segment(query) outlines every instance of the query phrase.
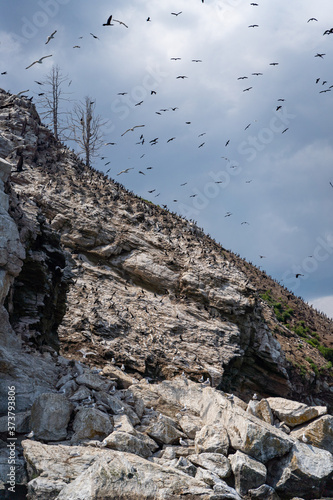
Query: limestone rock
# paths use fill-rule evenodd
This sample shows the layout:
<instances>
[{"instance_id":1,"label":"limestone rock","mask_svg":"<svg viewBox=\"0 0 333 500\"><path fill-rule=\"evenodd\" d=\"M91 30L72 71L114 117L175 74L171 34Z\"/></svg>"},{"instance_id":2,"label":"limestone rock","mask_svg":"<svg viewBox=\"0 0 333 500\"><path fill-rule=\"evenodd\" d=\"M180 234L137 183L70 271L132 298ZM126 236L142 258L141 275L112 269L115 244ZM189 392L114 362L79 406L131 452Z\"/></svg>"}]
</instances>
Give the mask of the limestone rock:
<instances>
[{"instance_id":1,"label":"limestone rock","mask_svg":"<svg viewBox=\"0 0 333 500\"><path fill-rule=\"evenodd\" d=\"M278 398L268 397L267 400L273 412L280 420L286 422L284 423L290 427L294 427L298 425L302 424L319 416L323 415L327 413L327 408L325 407L309 406L305 404L294 401L289 400L282 398Z\"/></svg>"},{"instance_id":2,"label":"limestone rock","mask_svg":"<svg viewBox=\"0 0 333 500\"><path fill-rule=\"evenodd\" d=\"M202 423L200 419L199 418L192 415L183 415L179 420L179 424L184 433L191 439L194 439L196 434L202 427Z\"/></svg>"},{"instance_id":3,"label":"limestone rock","mask_svg":"<svg viewBox=\"0 0 333 500\"><path fill-rule=\"evenodd\" d=\"M97 391L103 391L107 392L110 388L112 384L109 382L107 383L98 376L90 373L84 373L84 374L77 376L75 380L77 384L86 386L90 389L93 389Z\"/></svg>"},{"instance_id":4,"label":"limestone rock","mask_svg":"<svg viewBox=\"0 0 333 500\"><path fill-rule=\"evenodd\" d=\"M73 408L72 404L68 400L65 395L56 393L46 393L40 395L33 404L31 410L31 417L30 424L36 439L41 439L47 441L59 441L67 437L67 428Z\"/></svg>"},{"instance_id":5,"label":"limestone rock","mask_svg":"<svg viewBox=\"0 0 333 500\"><path fill-rule=\"evenodd\" d=\"M291 432L291 436L298 439L302 441L304 435L306 440L306 444L314 446L328 451L333 454L333 416L329 415L325 415L321 417L308 424L296 429Z\"/></svg>"},{"instance_id":6,"label":"limestone rock","mask_svg":"<svg viewBox=\"0 0 333 500\"><path fill-rule=\"evenodd\" d=\"M74 434L72 437L72 442L76 443L76 442L87 439L97 439L101 440L112 432L113 426L109 416L99 410L92 408L81 408L76 414L73 425Z\"/></svg>"},{"instance_id":7,"label":"limestone rock","mask_svg":"<svg viewBox=\"0 0 333 500\"><path fill-rule=\"evenodd\" d=\"M266 484L264 484L257 488L248 490L248 494L251 499L256 500L280 500L274 489L270 486ZM296 500L298 499L293 499Z\"/></svg>"},{"instance_id":8,"label":"limestone rock","mask_svg":"<svg viewBox=\"0 0 333 500\"><path fill-rule=\"evenodd\" d=\"M248 404L246 411L251 414L271 425L273 425L274 419L271 409L267 400L263 399L259 401L253 400L251 400Z\"/></svg>"},{"instance_id":9,"label":"limestone rock","mask_svg":"<svg viewBox=\"0 0 333 500\"><path fill-rule=\"evenodd\" d=\"M207 425L203 427L200 431L196 433L195 440L195 447L196 453L209 453L221 453L227 455L229 445L229 441L228 434L225 428L218 424L213 425Z\"/></svg>"},{"instance_id":10,"label":"limestone rock","mask_svg":"<svg viewBox=\"0 0 333 500\"><path fill-rule=\"evenodd\" d=\"M186 439L186 435L182 432L177 429L174 425L165 419L160 419L154 423L150 426L148 428L146 432L150 436L159 443L164 444L173 444L178 443L180 438Z\"/></svg>"},{"instance_id":11,"label":"limestone rock","mask_svg":"<svg viewBox=\"0 0 333 500\"><path fill-rule=\"evenodd\" d=\"M268 469L270 479L269 484L273 486L277 493L282 496L286 494L291 497L293 495L308 498L311 491L311 497L314 498L319 495L326 482L333 477L333 455L327 451L296 441L291 451L277 462L271 463Z\"/></svg>"},{"instance_id":12,"label":"limestone rock","mask_svg":"<svg viewBox=\"0 0 333 500\"><path fill-rule=\"evenodd\" d=\"M230 476L231 472L231 467L228 458L223 455L219 453L199 453L201 454L190 455L189 459L192 463L217 475L219 478L224 479Z\"/></svg>"},{"instance_id":13,"label":"limestone rock","mask_svg":"<svg viewBox=\"0 0 333 500\"><path fill-rule=\"evenodd\" d=\"M233 455L229 455L229 458L235 479L235 490L242 496L246 495L249 489L254 489L264 484L266 480L267 470L265 466L260 462L250 457L239 451L238 451Z\"/></svg>"},{"instance_id":14,"label":"limestone rock","mask_svg":"<svg viewBox=\"0 0 333 500\"><path fill-rule=\"evenodd\" d=\"M146 435L139 432L135 432L135 434L129 434L120 430L117 430L105 438L104 442L105 442L107 447L111 449L135 454L140 456L146 458L152 455L152 453L158 449L158 446L154 440L150 438Z\"/></svg>"},{"instance_id":15,"label":"limestone rock","mask_svg":"<svg viewBox=\"0 0 333 500\"><path fill-rule=\"evenodd\" d=\"M173 468L164 468L133 454L104 449L46 445L28 440L23 442L24 453L28 466L28 475L30 480L28 484L28 493L33 492L33 498L47 500L53 498L60 500L102 500L108 498L112 499L141 500L180 500L184 497L203 500L222 500L223 496L218 496L205 484ZM42 485L42 492L38 489ZM224 498L238 498L229 496ZM49 491L46 495L46 486Z\"/></svg>"}]
</instances>

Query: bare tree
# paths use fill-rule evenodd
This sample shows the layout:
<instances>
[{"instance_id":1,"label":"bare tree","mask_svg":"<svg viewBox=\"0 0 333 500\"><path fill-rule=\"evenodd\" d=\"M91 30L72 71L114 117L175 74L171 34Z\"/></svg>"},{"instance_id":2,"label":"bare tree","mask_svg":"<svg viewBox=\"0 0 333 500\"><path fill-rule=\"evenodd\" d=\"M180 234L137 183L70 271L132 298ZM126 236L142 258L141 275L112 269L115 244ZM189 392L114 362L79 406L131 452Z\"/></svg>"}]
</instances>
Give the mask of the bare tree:
<instances>
[{"instance_id":1,"label":"bare tree","mask_svg":"<svg viewBox=\"0 0 333 500\"><path fill-rule=\"evenodd\" d=\"M69 80L68 76L63 76L58 65L52 67L51 71L46 76L44 81L38 82L43 91L38 94L39 98L37 102L45 108L45 111L41 112L40 115L48 120L48 124L52 125L54 135L57 140L64 130L64 127L60 119L60 115L67 113L60 111L60 105L61 101L69 101L69 99L61 96L65 95L69 95L69 93L65 93L62 88L64 83ZM44 86L47 87L44 91Z\"/></svg>"},{"instance_id":2,"label":"bare tree","mask_svg":"<svg viewBox=\"0 0 333 500\"><path fill-rule=\"evenodd\" d=\"M82 102L75 104L73 111L70 113L68 121L68 133L67 140L71 140L75 141L79 148L79 154L83 154L85 158L85 162L87 166L91 166L91 160L98 155L98 152L103 145L103 134L101 130L105 124L99 115L94 115L95 103L89 96L86 96L83 103Z\"/></svg>"}]
</instances>

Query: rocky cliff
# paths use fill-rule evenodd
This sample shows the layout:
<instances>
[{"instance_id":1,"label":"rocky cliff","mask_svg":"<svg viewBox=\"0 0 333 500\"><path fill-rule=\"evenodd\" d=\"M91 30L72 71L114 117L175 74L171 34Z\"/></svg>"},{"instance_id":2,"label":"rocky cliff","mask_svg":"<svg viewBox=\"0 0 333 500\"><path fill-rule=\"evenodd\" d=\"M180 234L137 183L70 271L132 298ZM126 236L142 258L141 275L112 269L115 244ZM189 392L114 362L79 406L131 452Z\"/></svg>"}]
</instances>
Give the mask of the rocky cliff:
<instances>
[{"instance_id":1,"label":"rocky cliff","mask_svg":"<svg viewBox=\"0 0 333 500\"><path fill-rule=\"evenodd\" d=\"M273 474L275 462L284 479L293 455L306 456L303 442L285 438L285 429L275 438L274 420L266 422L273 440L286 442L277 454L268 458L243 443L253 440L245 430L239 438L232 436L230 426L237 413L232 412L235 397L243 412L254 391L266 403L280 423L274 401L280 397L307 403L301 408L333 407L332 363L332 322L317 313L261 272L219 245L193 223L139 198L99 172L87 167L43 126L32 103L24 97L10 95L2 91L0 95L0 221L1 391L1 413L7 415L7 386L15 386L19 426L16 430L21 436L32 428L41 443L65 440L66 449L49 450L49 445L25 441L25 462L17 449L22 483L42 473L44 466L36 464L36 455L60 453L59 463L68 463L68 445L94 438L103 439L110 435L107 446L118 451L90 450L83 460L91 463L91 478L110 461L117 468L119 451L140 456L142 460L126 457L128 471L121 470L122 477L134 468L145 476L146 458L171 460L193 454L195 458L186 465L200 484L188 484L189 478L180 479L179 490L172 490L169 479L175 472L165 473L165 468L176 464L161 461L161 485L166 474L166 497L142 491L132 498L182 498L189 491L187 498L236 498L268 480L268 488L276 488L285 499L297 494L297 487ZM197 475L197 469L212 470L202 465L202 453L218 452L225 456L234 455L225 464L229 486L239 493L209 493L215 481ZM83 470L78 467L56 486L51 496L45 497L51 478L29 484L29 498L80 498L64 491L64 484L75 483ZM312 443L329 455L321 455L319 462L328 464L324 474L316 476L314 492L301 492L305 498L314 498L331 483L331 451L325 444L333 430L330 419L324 437ZM226 437L225 448L195 445L203 428L222 420ZM242 469L247 459L235 455L236 451L264 464L258 477L265 478L240 487ZM181 439L193 439L194 452L165 456L165 449ZM180 426L176 403L191 407L191 415L198 425ZM118 412L123 415L125 403L131 427L120 436L114 435ZM161 438L160 429L147 431L157 417L162 419L174 438ZM224 409L223 416L202 401L202 389ZM172 382L179 374L195 395L190 401L186 399L187 387L178 388L179 382ZM256 447L267 448L266 431L255 435ZM167 396L157 395L163 380L171 381ZM307 410L312 417L297 422L296 427L323 415ZM2 417L2 436L5 443L6 417ZM156 461L150 461L150 474L156 474ZM86 429L92 419L96 424L90 434ZM108 498L98 493L81 498ZM59 419L53 420L47 412L48 406ZM296 478L306 477L303 468ZM84 482L94 488L85 474ZM2 462L7 454L3 445Z\"/></svg>"}]
</instances>

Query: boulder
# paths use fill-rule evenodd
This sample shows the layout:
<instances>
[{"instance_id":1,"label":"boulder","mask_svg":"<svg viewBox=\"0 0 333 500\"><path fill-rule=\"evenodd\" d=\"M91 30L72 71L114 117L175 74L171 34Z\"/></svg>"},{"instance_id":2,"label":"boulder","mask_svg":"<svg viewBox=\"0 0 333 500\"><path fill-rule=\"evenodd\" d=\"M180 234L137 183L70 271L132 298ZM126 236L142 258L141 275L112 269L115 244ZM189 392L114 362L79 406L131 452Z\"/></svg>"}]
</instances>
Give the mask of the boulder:
<instances>
[{"instance_id":1,"label":"boulder","mask_svg":"<svg viewBox=\"0 0 333 500\"><path fill-rule=\"evenodd\" d=\"M186 435L182 432L177 429L170 421L170 419L159 419L159 420L151 424L146 431L148 435L152 437L156 442L163 444L173 444L178 443L180 438L186 439Z\"/></svg>"},{"instance_id":2,"label":"boulder","mask_svg":"<svg viewBox=\"0 0 333 500\"><path fill-rule=\"evenodd\" d=\"M78 442L87 439L95 439L102 440L109 434L112 432L113 428L112 422L109 416L100 410L93 408L81 408L76 415L73 424L74 435L72 437L72 442Z\"/></svg>"},{"instance_id":3,"label":"boulder","mask_svg":"<svg viewBox=\"0 0 333 500\"><path fill-rule=\"evenodd\" d=\"M75 380L78 385L83 385L89 388L89 389L93 389L97 391L108 391L112 385L111 381L106 381L96 374L88 373L86 372L81 375L77 376Z\"/></svg>"},{"instance_id":4,"label":"boulder","mask_svg":"<svg viewBox=\"0 0 333 500\"><path fill-rule=\"evenodd\" d=\"M248 494L251 500L279 500L279 496L276 493L274 489L270 486L266 484L264 484L257 488L248 490ZM298 499L293 499L296 500Z\"/></svg>"},{"instance_id":5,"label":"boulder","mask_svg":"<svg viewBox=\"0 0 333 500\"><path fill-rule=\"evenodd\" d=\"M80 499L89 500L122 499L131 500L180 500L184 497L203 500L221 500L225 498L240 500L238 496L222 496L222 493L215 493L206 484L191 477L176 469L161 466L146 460L136 455L112 450L87 447L50 446L37 442L26 440L23 444L29 480L28 487L28 495L35 500L76 500ZM224 483L225 492L229 487Z\"/></svg>"},{"instance_id":6,"label":"boulder","mask_svg":"<svg viewBox=\"0 0 333 500\"><path fill-rule=\"evenodd\" d=\"M121 431L114 431L108 436L104 439L103 443L108 448L115 450L131 453L146 458L152 455L158 448L158 446L156 442L148 436L144 434L139 432L135 432L135 434L129 434L125 432Z\"/></svg>"},{"instance_id":7,"label":"boulder","mask_svg":"<svg viewBox=\"0 0 333 500\"><path fill-rule=\"evenodd\" d=\"M195 447L196 453L210 452L211 453L221 453L227 455L228 450L229 446L229 440L227 432L225 428L220 425L217 424L213 425L207 425L203 427L200 431L196 433L195 440Z\"/></svg>"},{"instance_id":8,"label":"boulder","mask_svg":"<svg viewBox=\"0 0 333 500\"><path fill-rule=\"evenodd\" d=\"M271 409L267 400L266 399L262 399L261 401L254 400L252 399L248 404L246 411L251 414L271 425L273 425L274 419Z\"/></svg>"},{"instance_id":9,"label":"boulder","mask_svg":"<svg viewBox=\"0 0 333 500\"><path fill-rule=\"evenodd\" d=\"M250 457L239 451L236 452L236 453L228 457L230 461L232 470L235 478L235 490L242 496L246 495L249 489L254 489L264 484L266 480L267 470L264 464Z\"/></svg>"},{"instance_id":10,"label":"boulder","mask_svg":"<svg viewBox=\"0 0 333 500\"><path fill-rule=\"evenodd\" d=\"M31 413L30 426L34 433L35 438L47 441L59 441L65 439L67 435L67 428L73 408L73 405L70 403L65 395L57 393L43 393L34 402L31 409Z\"/></svg>"},{"instance_id":11,"label":"boulder","mask_svg":"<svg viewBox=\"0 0 333 500\"><path fill-rule=\"evenodd\" d=\"M333 454L333 416L329 415L325 415L323 416L304 426L304 425L300 428L296 429L291 432L292 437L302 440L304 434L306 441L306 443L314 446L328 451Z\"/></svg>"},{"instance_id":12,"label":"boulder","mask_svg":"<svg viewBox=\"0 0 333 500\"><path fill-rule=\"evenodd\" d=\"M190 439L194 439L196 434L202 427L202 423L200 419L199 418L192 415L185 415L180 418L178 423L183 431Z\"/></svg>"},{"instance_id":13,"label":"boulder","mask_svg":"<svg viewBox=\"0 0 333 500\"><path fill-rule=\"evenodd\" d=\"M278 397L271 397L267 399L270 407L279 420L284 422L288 427L294 427L302 424L319 416L323 415L327 413L327 407L309 406L305 404L298 402Z\"/></svg>"},{"instance_id":14,"label":"boulder","mask_svg":"<svg viewBox=\"0 0 333 500\"><path fill-rule=\"evenodd\" d=\"M327 481L332 478L333 470L333 455L327 451L296 441L291 451L284 457L277 461L272 461L268 468L269 474L269 484L274 487L277 493L282 495L288 495L288 498L294 495L309 498L309 492L311 492L311 498L315 498L319 496Z\"/></svg>"},{"instance_id":15,"label":"boulder","mask_svg":"<svg viewBox=\"0 0 333 500\"><path fill-rule=\"evenodd\" d=\"M219 478L224 479L231 475L231 467L228 458L223 455L219 453L201 453L199 454L190 455L188 458L193 464L209 471L217 475Z\"/></svg>"}]
</instances>

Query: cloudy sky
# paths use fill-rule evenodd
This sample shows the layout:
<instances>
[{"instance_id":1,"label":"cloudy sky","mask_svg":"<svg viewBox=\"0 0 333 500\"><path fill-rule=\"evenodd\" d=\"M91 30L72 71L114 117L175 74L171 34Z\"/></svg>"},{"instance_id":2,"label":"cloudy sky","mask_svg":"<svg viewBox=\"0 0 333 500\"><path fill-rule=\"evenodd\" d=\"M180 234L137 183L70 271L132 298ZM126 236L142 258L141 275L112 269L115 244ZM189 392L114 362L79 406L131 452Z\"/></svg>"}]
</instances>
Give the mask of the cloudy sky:
<instances>
[{"instance_id":1,"label":"cloudy sky","mask_svg":"<svg viewBox=\"0 0 333 500\"><path fill-rule=\"evenodd\" d=\"M95 3L86 0L17 0L2 5L0 24L0 73L0 87L15 93L24 90L38 102L38 95L46 88L37 84L57 64L68 79L63 86L69 100L63 102L63 111L70 111L74 103L89 95L96 103L95 111L104 121L104 141L116 143L102 148L93 165L142 197L193 219L220 243L263 269L295 293L333 317L333 229L332 224L333 190L333 34L322 34L333 27L332 0L294 0L290 2L259 0L253 4L248 0L101 0ZM41 63L25 68L40 57L53 54ZM102 26L112 13L112 26ZM46 45L47 36L56 30L54 38ZM145 125L125 133L128 128Z\"/></svg>"}]
</instances>

